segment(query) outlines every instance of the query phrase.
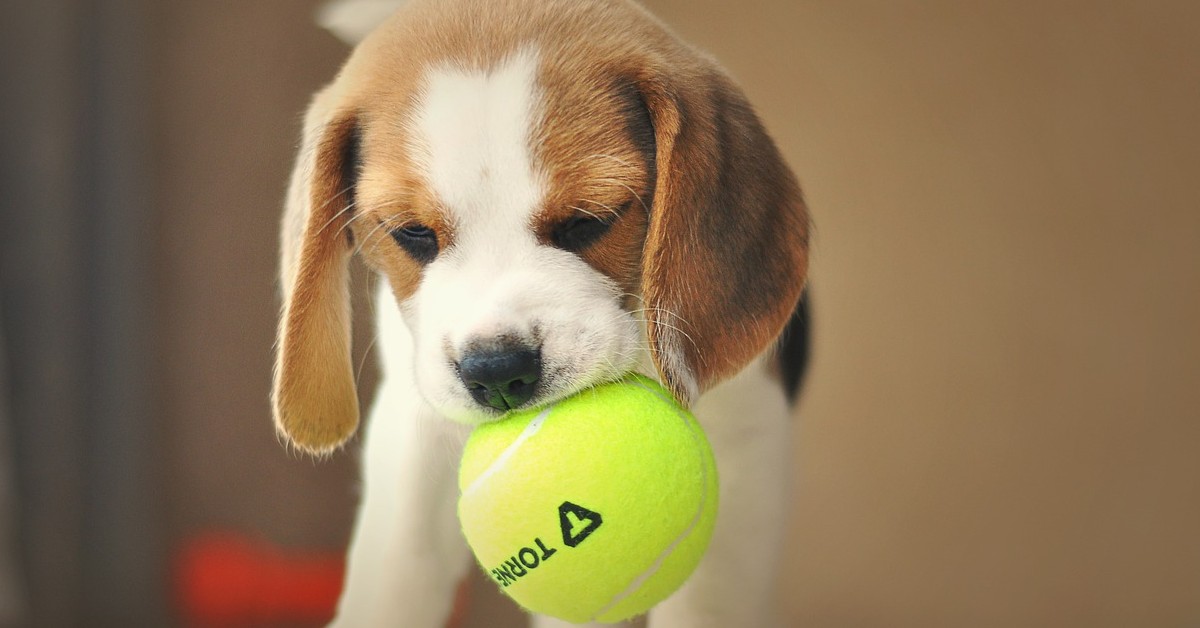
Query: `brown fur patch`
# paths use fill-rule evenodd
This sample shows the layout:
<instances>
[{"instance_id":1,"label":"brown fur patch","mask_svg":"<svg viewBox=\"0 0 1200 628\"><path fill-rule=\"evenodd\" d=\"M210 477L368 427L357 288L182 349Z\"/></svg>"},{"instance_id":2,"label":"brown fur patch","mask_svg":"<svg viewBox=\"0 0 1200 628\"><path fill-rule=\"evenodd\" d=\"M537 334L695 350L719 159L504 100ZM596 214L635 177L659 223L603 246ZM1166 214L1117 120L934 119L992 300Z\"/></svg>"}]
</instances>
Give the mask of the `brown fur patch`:
<instances>
[{"instance_id":1,"label":"brown fur patch","mask_svg":"<svg viewBox=\"0 0 1200 628\"><path fill-rule=\"evenodd\" d=\"M580 256L592 266L615 281L629 294L637 293L640 282L641 256L647 230L654 186L654 156L643 149L643 139L653 129L642 129L641 121L628 112L641 103L631 103L629 90L613 89L619 84L614 79L609 88L578 73L579 68L545 65L539 79L543 88L542 119L533 143L537 164L550 182L542 209L536 218L535 229L543 242L549 244L553 230L568 219L582 215L593 215L612 223L612 229L594 244L580 251Z\"/></svg>"},{"instance_id":2,"label":"brown fur patch","mask_svg":"<svg viewBox=\"0 0 1200 628\"><path fill-rule=\"evenodd\" d=\"M397 299L406 300L418 287L423 267L398 245L391 232L406 226L422 225L430 228L436 233L440 251L454 243L454 226L449 222L438 200L421 179L414 175L415 170L407 156L375 150L372 162L365 166L363 177L359 183L358 206L353 223L355 238L359 245L358 250L366 263L387 278Z\"/></svg>"}]
</instances>

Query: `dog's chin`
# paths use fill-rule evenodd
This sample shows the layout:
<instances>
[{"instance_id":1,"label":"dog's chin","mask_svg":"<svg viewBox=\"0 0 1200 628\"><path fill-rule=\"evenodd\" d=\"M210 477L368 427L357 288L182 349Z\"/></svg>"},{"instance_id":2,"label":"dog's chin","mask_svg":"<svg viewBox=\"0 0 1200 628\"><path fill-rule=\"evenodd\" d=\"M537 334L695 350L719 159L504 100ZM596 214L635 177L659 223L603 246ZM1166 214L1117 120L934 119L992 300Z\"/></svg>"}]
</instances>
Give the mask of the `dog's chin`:
<instances>
[{"instance_id":1,"label":"dog's chin","mask_svg":"<svg viewBox=\"0 0 1200 628\"><path fill-rule=\"evenodd\" d=\"M463 401L444 404L429 403L437 414L445 420L474 427L480 425L497 420L504 416L506 412L480 406L467 396L464 395Z\"/></svg>"}]
</instances>

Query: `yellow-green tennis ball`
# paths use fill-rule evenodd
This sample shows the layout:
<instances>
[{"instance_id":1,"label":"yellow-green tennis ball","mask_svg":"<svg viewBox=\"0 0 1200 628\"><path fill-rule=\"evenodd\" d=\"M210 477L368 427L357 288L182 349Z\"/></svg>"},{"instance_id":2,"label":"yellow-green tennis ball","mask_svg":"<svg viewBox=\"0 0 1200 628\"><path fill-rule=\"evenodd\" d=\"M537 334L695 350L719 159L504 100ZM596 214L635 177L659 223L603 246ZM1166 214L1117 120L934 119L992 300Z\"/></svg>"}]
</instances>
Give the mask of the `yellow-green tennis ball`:
<instances>
[{"instance_id":1,"label":"yellow-green tennis ball","mask_svg":"<svg viewBox=\"0 0 1200 628\"><path fill-rule=\"evenodd\" d=\"M697 566L711 538L718 502L717 474L710 446L695 418L677 404L663 388L648 378L632 375L623 380L591 389L549 406L517 413L477 428L468 440L460 470L458 511L464 534L481 566L504 591L527 610L574 622L614 622L642 614L676 590Z\"/></svg>"}]
</instances>

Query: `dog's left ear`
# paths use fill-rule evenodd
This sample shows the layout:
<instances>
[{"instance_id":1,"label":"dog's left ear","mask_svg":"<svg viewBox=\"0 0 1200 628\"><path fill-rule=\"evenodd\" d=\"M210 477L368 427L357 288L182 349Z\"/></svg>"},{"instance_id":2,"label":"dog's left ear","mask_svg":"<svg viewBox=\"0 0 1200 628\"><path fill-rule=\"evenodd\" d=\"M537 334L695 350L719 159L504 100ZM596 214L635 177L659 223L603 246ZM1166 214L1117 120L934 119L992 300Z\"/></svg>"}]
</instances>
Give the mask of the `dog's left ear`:
<instances>
[{"instance_id":1,"label":"dog's left ear","mask_svg":"<svg viewBox=\"0 0 1200 628\"><path fill-rule=\"evenodd\" d=\"M636 80L655 128L657 178L644 254L642 285L649 338L660 374L681 402L689 403L714 384L738 372L779 337L802 292L807 274L808 217L798 183L739 88L714 66L686 72L663 72Z\"/></svg>"},{"instance_id":2,"label":"dog's left ear","mask_svg":"<svg viewBox=\"0 0 1200 628\"><path fill-rule=\"evenodd\" d=\"M353 251L346 227L351 217L358 164L359 120L351 113L332 111L328 104L335 99L332 88L319 95L311 107L305 125L305 135L292 177L282 227L282 276L284 304L280 322L272 402L277 430L301 449L315 453L330 453L352 435L360 417L351 357L351 320L349 286L349 260Z\"/></svg>"}]
</instances>

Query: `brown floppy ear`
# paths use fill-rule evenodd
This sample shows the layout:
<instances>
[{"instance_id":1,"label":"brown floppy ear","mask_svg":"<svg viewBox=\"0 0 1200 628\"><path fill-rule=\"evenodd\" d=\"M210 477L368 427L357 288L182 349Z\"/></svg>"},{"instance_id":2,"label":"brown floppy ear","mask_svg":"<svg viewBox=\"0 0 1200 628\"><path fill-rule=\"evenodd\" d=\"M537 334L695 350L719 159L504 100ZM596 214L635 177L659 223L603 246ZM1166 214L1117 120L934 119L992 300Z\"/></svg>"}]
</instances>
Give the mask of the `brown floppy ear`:
<instances>
[{"instance_id":1,"label":"brown floppy ear","mask_svg":"<svg viewBox=\"0 0 1200 628\"><path fill-rule=\"evenodd\" d=\"M710 387L741 370L779 336L800 297L807 274L808 216L797 182L739 88L715 67L646 79L638 82L655 128L657 177L643 262L642 291L647 311L647 331L660 375L680 400L688 404Z\"/></svg>"},{"instance_id":2,"label":"brown floppy ear","mask_svg":"<svg viewBox=\"0 0 1200 628\"><path fill-rule=\"evenodd\" d=\"M306 120L305 139L292 176L282 228L282 274L284 301L278 336L275 376L272 398L276 428L299 448L314 453L328 453L344 443L355 431L360 416L351 358L351 323L348 263L353 249L346 230L354 200L354 187L358 164L358 121L353 115L325 116L320 95Z\"/></svg>"}]
</instances>

